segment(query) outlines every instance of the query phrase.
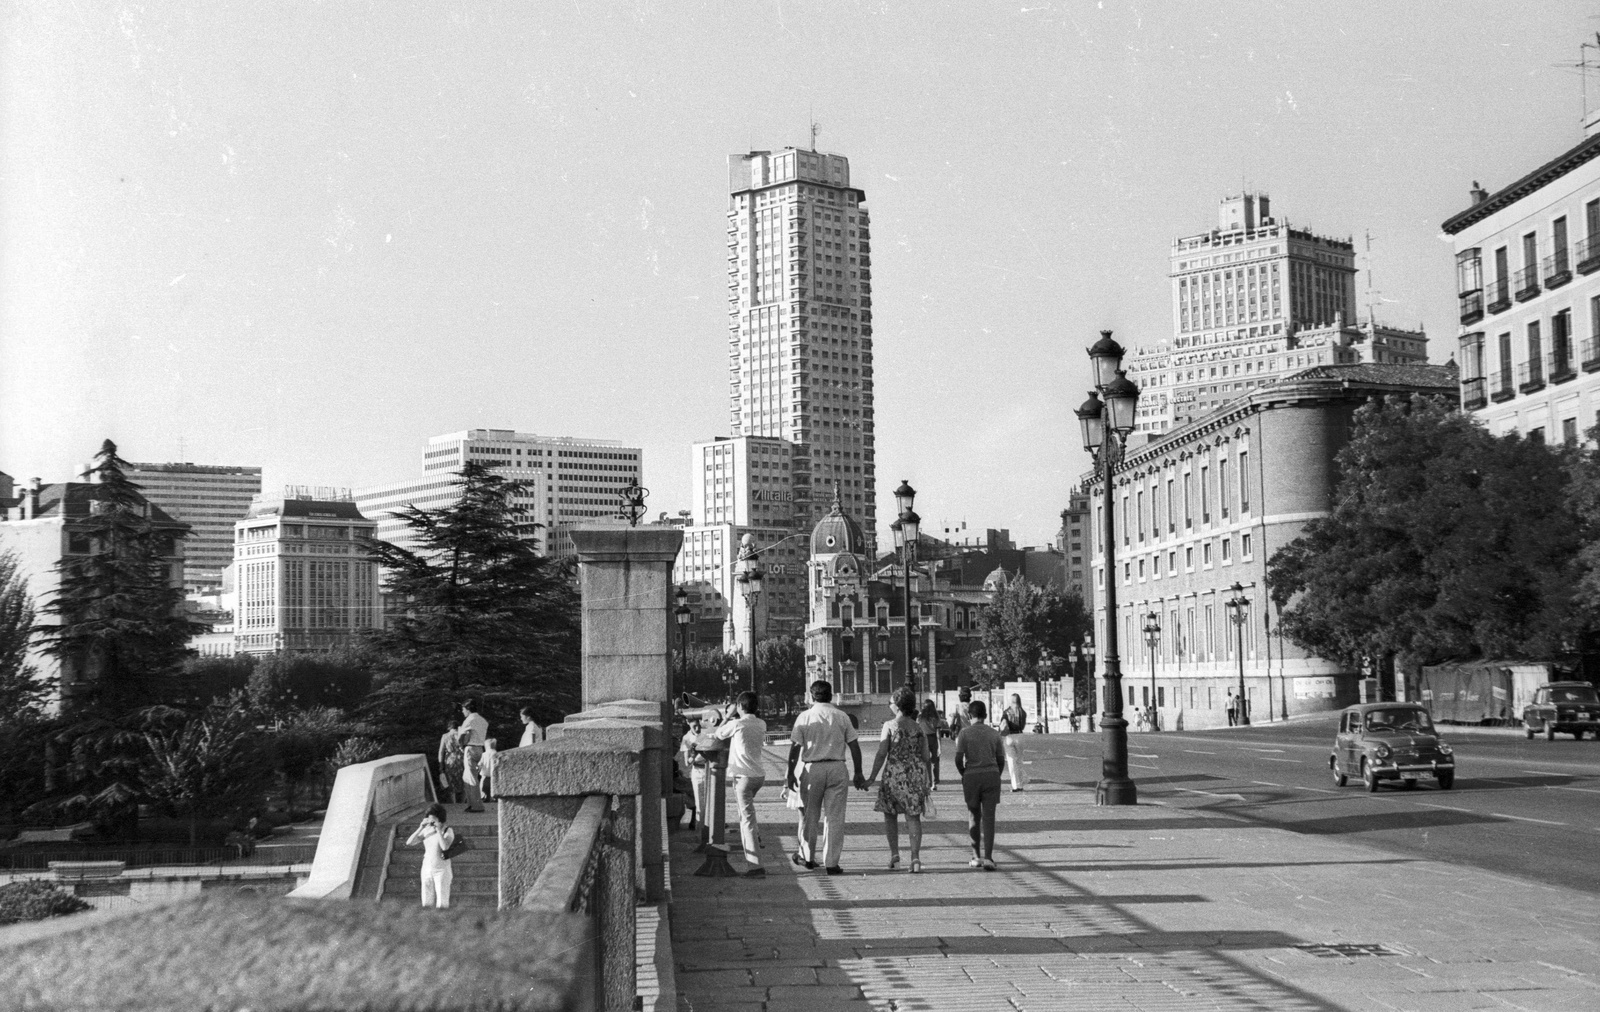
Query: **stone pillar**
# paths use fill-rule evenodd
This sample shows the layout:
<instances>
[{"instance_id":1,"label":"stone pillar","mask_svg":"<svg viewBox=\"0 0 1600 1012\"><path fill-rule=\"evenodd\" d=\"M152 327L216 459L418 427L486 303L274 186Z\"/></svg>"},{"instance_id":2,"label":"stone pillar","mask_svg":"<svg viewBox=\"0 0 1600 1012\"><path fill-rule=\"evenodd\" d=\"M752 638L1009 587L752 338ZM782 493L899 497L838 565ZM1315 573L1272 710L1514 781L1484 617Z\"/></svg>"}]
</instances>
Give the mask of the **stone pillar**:
<instances>
[{"instance_id":1,"label":"stone pillar","mask_svg":"<svg viewBox=\"0 0 1600 1012\"><path fill-rule=\"evenodd\" d=\"M626 713L634 707L612 704L569 717L565 722L552 728L559 731L554 740L592 748L631 751L640 756L640 788L638 794L639 853L644 877L645 902L656 903L666 900L666 881L663 849L660 843L663 831L663 762L670 778L670 761L666 746L666 735L652 714L650 719L610 716L615 711ZM655 707L659 704L642 703L643 708Z\"/></svg>"},{"instance_id":2,"label":"stone pillar","mask_svg":"<svg viewBox=\"0 0 1600 1012\"><path fill-rule=\"evenodd\" d=\"M651 526L585 525L569 531L579 560L582 616L582 705L586 711L616 700L669 701L671 696L672 570L684 537L680 528Z\"/></svg>"}]
</instances>

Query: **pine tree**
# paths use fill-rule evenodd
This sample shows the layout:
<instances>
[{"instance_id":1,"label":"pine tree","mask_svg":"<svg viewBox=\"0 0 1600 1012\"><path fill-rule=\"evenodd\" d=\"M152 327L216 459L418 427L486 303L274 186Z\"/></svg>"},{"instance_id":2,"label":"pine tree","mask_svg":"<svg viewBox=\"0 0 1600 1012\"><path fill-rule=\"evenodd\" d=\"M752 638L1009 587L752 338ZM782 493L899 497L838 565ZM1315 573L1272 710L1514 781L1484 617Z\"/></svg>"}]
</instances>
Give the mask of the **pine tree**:
<instances>
[{"instance_id":1,"label":"pine tree","mask_svg":"<svg viewBox=\"0 0 1600 1012\"><path fill-rule=\"evenodd\" d=\"M458 472L459 500L434 511L411 507L400 513L420 543L417 551L374 541L370 554L385 568L388 591L398 603L399 613L371 641L378 686L365 708L365 716L389 736L430 749L438 716L448 713L465 693L479 694L492 721L506 708L505 720L514 720L517 702L527 702L543 713L565 714L577 709L581 636L578 596L570 562L542 557L522 534L537 525L513 501L514 483L473 462Z\"/></svg>"},{"instance_id":2,"label":"pine tree","mask_svg":"<svg viewBox=\"0 0 1600 1012\"><path fill-rule=\"evenodd\" d=\"M116 445L107 439L96 457L88 516L68 518L71 540L83 542L88 552L65 555L58 566L60 589L43 610L59 619L59 625L42 629L49 651L62 661L64 707L86 706L114 714L161 700L187 654L191 625L181 612L183 590L170 579L169 568L174 539L186 536L187 530L178 525L157 525L141 489L126 476L127 463L118 456Z\"/></svg>"},{"instance_id":3,"label":"pine tree","mask_svg":"<svg viewBox=\"0 0 1600 1012\"><path fill-rule=\"evenodd\" d=\"M34 608L24 578L17 572L14 559L9 553L0 553L0 723L26 715L37 714L47 692L47 686L27 661L27 653L34 630Z\"/></svg>"}]
</instances>

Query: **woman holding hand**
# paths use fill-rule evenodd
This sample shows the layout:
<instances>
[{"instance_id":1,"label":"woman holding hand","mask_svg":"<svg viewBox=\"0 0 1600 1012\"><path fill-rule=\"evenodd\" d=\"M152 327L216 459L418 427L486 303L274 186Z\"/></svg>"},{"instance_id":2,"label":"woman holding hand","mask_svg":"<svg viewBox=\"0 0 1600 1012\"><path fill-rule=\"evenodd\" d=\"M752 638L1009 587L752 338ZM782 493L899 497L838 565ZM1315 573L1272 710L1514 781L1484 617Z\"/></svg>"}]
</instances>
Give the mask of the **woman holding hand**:
<instances>
[{"instance_id":1,"label":"woman holding hand","mask_svg":"<svg viewBox=\"0 0 1600 1012\"><path fill-rule=\"evenodd\" d=\"M888 867L893 870L900 863L898 816L905 815L911 851L910 873L921 872L920 850L922 837L922 817L929 790L929 747L917 719L917 706L914 694L904 687L893 695L893 709L895 716L884 724L869 783L877 780L881 769L883 775L874 809L884 814L886 835L891 853Z\"/></svg>"}]
</instances>

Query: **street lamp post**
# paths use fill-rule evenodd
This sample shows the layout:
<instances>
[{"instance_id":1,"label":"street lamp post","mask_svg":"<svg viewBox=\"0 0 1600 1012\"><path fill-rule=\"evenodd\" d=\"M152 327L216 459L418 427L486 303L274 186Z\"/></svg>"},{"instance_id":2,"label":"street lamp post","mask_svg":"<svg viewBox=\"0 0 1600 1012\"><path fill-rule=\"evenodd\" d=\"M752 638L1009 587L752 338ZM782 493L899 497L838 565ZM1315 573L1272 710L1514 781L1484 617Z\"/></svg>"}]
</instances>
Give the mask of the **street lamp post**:
<instances>
[{"instance_id":1,"label":"street lamp post","mask_svg":"<svg viewBox=\"0 0 1600 1012\"><path fill-rule=\"evenodd\" d=\"M1149 721L1150 731L1160 731L1160 724L1156 678L1156 652L1159 642L1161 630L1157 613L1151 612L1146 615L1147 622L1142 629L1146 644L1150 652L1151 674Z\"/></svg>"},{"instance_id":2,"label":"street lamp post","mask_svg":"<svg viewBox=\"0 0 1600 1012\"><path fill-rule=\"evenodd\" d=\"M757 559L753 535L746 533L741 540L741 551L738 561L739 571L736 576L749 611L750 629L750 691L757 692L757 662L756 658L757 636L757 608L762 589L763 570Z\"/></svg>"},{"instance_id":3,"label":"street lamp post","mask_svg":"<svg viewBox=\"0 0 1600 1012\"><path fill-rule=\"evenodd\" d=\"M1236 626L1239 680L1238 703L1240 725L1250 726L1249 706L1246 694L1244 677L1243 632L1244 624L1248 617L1249 599L1244 596L1244 588L1237 582L1230 588L1235 597L1226 602L1232 620Z\"/></svg>"},{"instance_id":4,"label":"street lamp post","mask_svg":"<svg viewBox=\"0 0 1600 1012\"><path fill-rule=\"evenodd\" d=\"M680 642L678 692L684 691L687 674L687 643L688 631L692 616L692 610L687 606L688 593L681 585L676 592L677 606L675 610L675 616L679 631ZM672 694L676 698L677 692Z\"/></svg>"},{"instance_id":5,"label":"street lamp post","mask_svg":"<svg viewBox=\"0 0 1600 1012\"><path fill-rule=\"evenodd\" d=\"M900 486L893 492L899 512L897 519L890 525L896 545L900 551L904 586L904 652L906 671L906 688L915 694L917 689L912 662L914 641L912 607L911 568L914 563L921 519L912 508L916 492L904 479Z\"/></svg>"},{"instance_id":6,"label":"street lamp post","mask_svg":"<svg viewBox=\"0 0 1600 1012\"><path fill-rule=\"evenodd\" d=\"M1118 651L1115 549L1115 510L1113 484L1115 469L1134 427L1139 390L1120 366L1125 350L1113 340L1108 329L1088 352L1093 364L1096 389L1076 412L1082 431L1084 449L1093 455L1103 486L1103 525L1105 621L1104 659L1105 667L1105 707L1102 717L1102 776L1096 787L1097 805L1137 805L1137 790L1127 771L1127 723L1123 715L1120 662Z\"/></svg>"},{"instance_id":7,"label":"street lamp post","mask_svg":"<svg viewBox=\"0 0 1600 1012\"><path fill-rule=\"evenodd\" d=\"M1094 691L1093 680L1096 651L1090 636L1087 632L1084 639L1084 654L1086 666L1086 679L1088 683L1086 724L1086 728L1089 733L1094 733L1094 718L1097 711L1097 697Z\"/></svg>"}]
</instances>

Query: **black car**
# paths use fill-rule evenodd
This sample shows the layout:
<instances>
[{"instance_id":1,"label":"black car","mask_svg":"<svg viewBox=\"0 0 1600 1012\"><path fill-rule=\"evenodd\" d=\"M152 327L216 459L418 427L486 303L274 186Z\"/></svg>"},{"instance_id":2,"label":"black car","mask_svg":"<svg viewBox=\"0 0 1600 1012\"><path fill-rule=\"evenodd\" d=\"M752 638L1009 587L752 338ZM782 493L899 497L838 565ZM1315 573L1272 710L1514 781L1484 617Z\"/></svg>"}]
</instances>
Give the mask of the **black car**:
<instances>
[{"instance_id":1,"label":"black car","mask_svg":"<svg viewBox=\"0 0 1600 1012\"><path fill-rule=\"evenodd\" d=\"M1532 740L1536 733L1543 732L1547 740L1553 740L1557 732L1570 733L1580 740L1587 731L1600 738L1600 697L1592 684L1575 681L1552 682L1537 689L1533 701L1525 707L1522 715L1527 737Z\"/></svg>"}]
</instances>

